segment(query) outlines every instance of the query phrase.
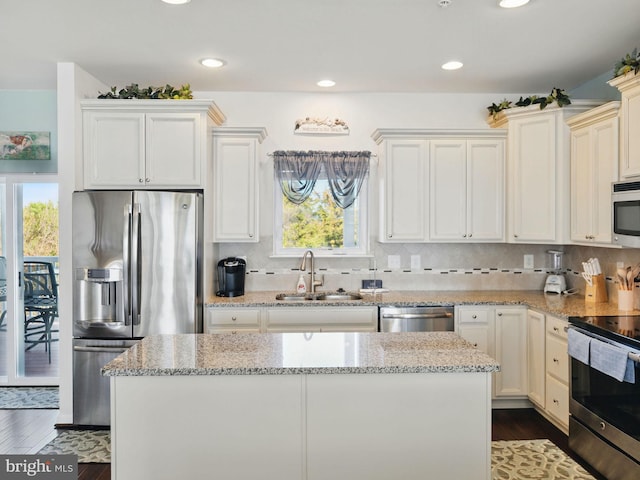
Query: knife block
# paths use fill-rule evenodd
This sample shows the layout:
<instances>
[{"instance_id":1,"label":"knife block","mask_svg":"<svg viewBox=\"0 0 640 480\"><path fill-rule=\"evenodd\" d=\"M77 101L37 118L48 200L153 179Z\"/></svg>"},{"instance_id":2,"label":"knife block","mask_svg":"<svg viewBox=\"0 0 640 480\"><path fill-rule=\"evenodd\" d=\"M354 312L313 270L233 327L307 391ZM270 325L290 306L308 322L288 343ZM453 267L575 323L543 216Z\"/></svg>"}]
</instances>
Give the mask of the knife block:
<instances>
[{"instance_id":1,"label":"knife block","mask_svg":"<svg viewBox=\"0 0 640 480\"><path fill-rule=\"evenodd\" d=\"M603 274L597 275L592 275L592 285L587 284L585 292L585 302L590 303L604 303L608 302L608 299L605 281Z\"/></svg>"}]
</instances>

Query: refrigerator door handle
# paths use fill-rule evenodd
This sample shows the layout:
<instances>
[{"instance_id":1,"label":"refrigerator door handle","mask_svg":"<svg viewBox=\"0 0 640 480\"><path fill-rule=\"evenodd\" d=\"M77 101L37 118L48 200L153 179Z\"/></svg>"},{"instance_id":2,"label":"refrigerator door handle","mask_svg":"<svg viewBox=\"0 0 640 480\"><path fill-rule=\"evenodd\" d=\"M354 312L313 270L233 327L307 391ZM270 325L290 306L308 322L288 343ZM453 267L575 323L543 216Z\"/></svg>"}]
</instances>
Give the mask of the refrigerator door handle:
<instances>
[{"instance_id":1,"label":"refrigerator door handle","mask_svg":"<svg viewBox=\"0 0 640 480\"><path fill-rule=\"evenodd\" d=\"M139 325L141 317L141 301L140 282L141 270L140 266L141 232L141 207L140 203L134 203L132 213L131 244L131 258L130 262L131 274L131 301L133 308L132 316L133 320L133 325Z\"/></svg>"},{"instance_id":2,"label":"refrigerator door handle","mask_svg":"<svg viewBox=\"0 0 640 480\"><path fill-rule=\"evenodd\" d=\"M131 325L132 321L131 281L130 255L131 249L131 233L132 205L130 204L126 204L124 213L123 244L123 249L122 253L123 259L123 297L124 305L125 325Z\"/></svg>"}]
</instances>

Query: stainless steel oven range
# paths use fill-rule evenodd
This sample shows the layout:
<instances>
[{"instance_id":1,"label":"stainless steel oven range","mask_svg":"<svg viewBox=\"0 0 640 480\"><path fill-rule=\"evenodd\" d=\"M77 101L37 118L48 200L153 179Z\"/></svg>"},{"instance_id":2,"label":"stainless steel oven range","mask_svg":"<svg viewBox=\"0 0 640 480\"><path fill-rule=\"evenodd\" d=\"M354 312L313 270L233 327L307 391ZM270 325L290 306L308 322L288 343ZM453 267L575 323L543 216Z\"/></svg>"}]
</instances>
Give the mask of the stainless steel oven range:
<instances>
[{"instance_id":1,"label":"stainless steel oven range","mask_svg":"<svg viewBox=\"0 0 640 480\"><path fill-rule=\"evenodd\" d=\"M569 348L571 372L570 391L569 447L609 480L636 480L640 478L640 353L640 316L588 316L584 317L570 317Z\"/></svg>"}]
</instances>

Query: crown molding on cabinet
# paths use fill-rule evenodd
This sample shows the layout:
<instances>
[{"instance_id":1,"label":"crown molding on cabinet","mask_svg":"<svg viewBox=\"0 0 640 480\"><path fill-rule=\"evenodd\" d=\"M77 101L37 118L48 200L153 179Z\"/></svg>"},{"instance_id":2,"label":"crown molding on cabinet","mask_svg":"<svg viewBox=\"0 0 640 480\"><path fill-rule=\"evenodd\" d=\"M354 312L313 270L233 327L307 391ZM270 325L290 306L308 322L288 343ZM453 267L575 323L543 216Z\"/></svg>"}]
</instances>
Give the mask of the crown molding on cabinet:
<instances>
[{"instance_id":1,"label":"crown molding on cabinet","mask_svg":"<svg viewBox=\"0 0 640 480\"><path fill-rule=\"evenodd\" d=\"M501 136L507 137L507 130L483 129L440 129L402 128L380 128L373 131L371 135L376 144L380 144L385 138L410 138L421 139L436 138L440 139L447 138L463 138L468 139L489 137L494 138Z\"/></svg>"},{"instance_id":2,"label":"crown molding on cabinet","mask_svg":"<svg viewBox=\"0 0 640 480\"><path fill-rule=\"evenodd\" d=\"M146 99L95 99L93 100L80 100L81 107L93 110L112 110L116 108L120 111L143 111L147 113L151 113L159 111L178 111L186 113L191 112L201 112L206 110L208 116L215 125L221 125L226 121L226 117L215 103L210 100L200 100Z\"/></svg>"},{"instance_id":3,"label":"crown molding on cabinet","mask_svg":"<svg viewBox=\"0 0 640 480\"><path fill-rule=\"evenodd\" d=\"M611 118L615 117L618 115L621 103L620 101L612 101L598 107L573 116L567 119L566 122L571 128L583 127Z\"/></svg>"},{"instance_id":4,"label":"crown molding on cabinet","mask_svg":"<svg viewBox=\"0 0 640 480\"><path fill-rule=\"evenodd\" d=\"M607 82L610 86L617 88L621 92L633 87L638 84L640 84L640 74L636 74L633 72L629 72L626 74L612 79Z\"/></svg>"},{"instance_id":5,"label":"crown molding on cabinet","mask_svg":"<svg viewBox=\"0 0 640 480\"><path fill-rule=\"evenodd\" d=\"M263 127L231 127L225 126L223 127L214 127L210 130L214 136L237 137L248 138L255 138L260 144L267 138L267 130Z\"/></svg>"}]
</instances>

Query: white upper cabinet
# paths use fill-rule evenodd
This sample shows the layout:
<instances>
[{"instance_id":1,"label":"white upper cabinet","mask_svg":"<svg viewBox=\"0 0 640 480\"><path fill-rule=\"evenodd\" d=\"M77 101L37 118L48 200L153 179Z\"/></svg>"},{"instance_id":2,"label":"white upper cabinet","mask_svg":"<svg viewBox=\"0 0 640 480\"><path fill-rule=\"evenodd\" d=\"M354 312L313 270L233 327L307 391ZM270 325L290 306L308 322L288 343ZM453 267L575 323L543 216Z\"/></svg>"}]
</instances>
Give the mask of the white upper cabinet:
<instances>
[{"instance_id":1,"label":"white upper cabinet","mask_svg":"<svg viewBox=\"0 0 640 480\"><path fill-rule=\"evenodd\" d=\"M434 139L430 141L430 241L461 242L501 242L505 239L504 228L504 139L462 139L448 140Z\"/></svg>"},{"instance_id":2,"label":"white upper cabinet","mask_svg":"<svg viewBox=\"0 0 640 480\"><path fill-rule=\"evenodd\" d=\"M265 128L220 127L213 129L213 194L210 206L213 218L212 242L259 242L259 212L258 208L259 196L258 185L259 145L267 137Z\"/></svg>"},{"instance_id":3,"label":"white upper cabinet","mask_svg":"<svg viewBox=\"0 0 640 480\"><path fill-rule=\"evenodd\" d=\"M550 106L541 111L538 105L526 107L516 107L502 112L490 122L493 127L508 127L508 158L507 162L508 190L508 234L506 239L510 242L560 244L569 243L570 207L569 199L570 183L570 143L569 128L565 122L567 118L597 106L603 102L582 100L564 107Z\"/></svg>"},{"instance_id":4,"label":"white upper cabinet","mask_svg":"<svg viewBox=\"0 0 640 480\"><path fill-rule=\"evenodd\" d=\"M394 138L384 139L380 138L382 145L379 164L380 226L379 242L425 242L428 238L427 201L428 189L428 144L425 139L415 138Z\"/></svg>"},{"instance_id":5,"label":"white upper cabinet","mask_svg":"<svg viewBox=\"0 0 640 480\"><path fill-rule=\"evenodd\" d=\"M380 214L380 242L427 242L504 241L504 133L491 130L377 129L372 136L380 146L379 176Z\"/></svg>"},{"instance_id":6,"label":"white upper cabinet","mask_svg":"<svg viewBox=\"0 0 640 480\"><path fill-rule=\"evenodd\" d=\"M618 113L620 102L610 102L604 105L569 118L567 122L571 130L571 239L574 243L611 245L611 183L618 179Z\"/></svg>"},{"instance_id":7,"label":"white upper cabinet","mask_svg":"<svg viewBox=\"0 0 640 480\"><path fill-rule=\"evenodd\" d=\"M637 134L640 130L640 76L631 72L627 74L613 79L608 82L611 86L618 88L621 93L620 118L620 179L622 180L627 178L640 176L640 135Z\"/></svg>"},{"instance_id":8,"label":"white upper cabinet","mask_svg":"<svg viewBox=\"0 0 640 480\"><path fill-rule=\"evenodd\" d=\"M83 114L83 145L84 189L134 188L142 189L173 188L202 188L205 183L208 153L207 142L207 128L209 123L218 124L224 121L224 117L212 101L180 100L86 100L81 102Z\"/></svg>"}]
</instances>

